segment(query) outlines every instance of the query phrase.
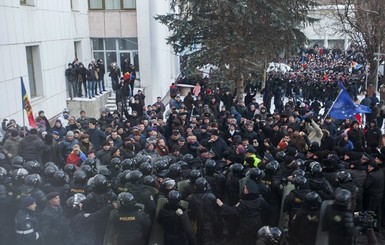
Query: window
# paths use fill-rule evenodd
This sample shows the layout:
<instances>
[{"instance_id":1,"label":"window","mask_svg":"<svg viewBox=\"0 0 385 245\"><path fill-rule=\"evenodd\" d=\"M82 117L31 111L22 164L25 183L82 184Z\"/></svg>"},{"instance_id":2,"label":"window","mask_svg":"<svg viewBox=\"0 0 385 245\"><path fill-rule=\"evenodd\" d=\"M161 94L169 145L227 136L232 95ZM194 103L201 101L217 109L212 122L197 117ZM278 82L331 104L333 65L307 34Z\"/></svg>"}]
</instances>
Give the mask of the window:
<instances>
[{"instance_id":1,"label":"window","mask_svg":"<svg viewBox=\"0 0 385 245\"><path fill-rule=\"evenodd\" d=\"M106 46L106 50L116 50L116 39L108 38L106 38L105 41Z\"/></svg>"},{"instance_id":2,"label":"window","mask_svg":"<svg viewBox=\"0 0 385 245\"><path fill-rule=\"evenodd\" d=\"M93 39L92 40L92 46L94 50L104 50L104 46L103 42L104 43L102 38L95 38Z\"/></svg>"},{"instance_id":3,"label":"window","mask_svg":"<svg viewBox=\"0 0 385 245\"><path fill-rule=\"evenodd\" d=\"M72 11L79 11L79 3L78 1L80 0L70 0L71 8Z\"/></svg>"},{"instance_id":4,"label":"window","mask_svg":"<svg viewBox=\"0 0 385 245\"><path fill-rule=\"evenodd\" d=\"M89 9L92 10L112 10L131 9L136 9L136 0L89 0Z\"/></svg>"},{"instance_id":5,"label":"window","mask_svg":"<svg viewBox=\"0 0 385 245\"><path fill-rule=\"evenodd\" d=\"M136 9L136 0L123 0L123 9Z\"/></svg>"},{"instance_id":6,"label":"window","mask_svg":"<svg viewBox=\"0 0 385 245\"><path fill-rule=\"evenodd\" d=\"M44 95L43 94L42 81L42 72L39 46L27 46L26 49L27 68L28 72L28 77L30 89L31 98Z\"/></svg>"},{"instance_id":7,"label":"window","mask_svg":"<svg viewBox=\"0 0 385 245\"><path fill-rule=\"evenodd\" d=\"M21 5L22 4L26 4L26 0L20 0Z\"/></svg>"},{"instance_id":8,"label":"window","mask_svg":"<svg viewBox=\"0 0 385 245\"><path fill-rule=\"evenodd\" d=\"M35 0L20 0L20 5L27 5L28 6L29 5L34 6L35 4Z\"/></svg>"},{"instance_id":9,"label":"window","mask_svg":"<svg viewBox=\"0 0 385 245\"><path fill-rule=\"evenodd\" d=\"M122 50L132 50L137 49L138 45L137 43L137 39L135 38L121 38L123 39L119 39L119 49Z\"/></svg>"},{"instance_id":10,"label":"window","mask_svg":"<svg viewBox=\"0 0 385 245\"><path fill-rule=\"evenodd\" d=\"M89 0L89 9L103 9L103 0Z\"/></svg>"},{"instance_id":11,"label":"window","mask_svg":"<svg viewBox=\"0 0 385 245\"><path fill-rule=\"evenodd\" d=\"M109 1L105 1L105 9L109 10L113 9L117 10L121 9L121 8L120 4L121 0L107 0Z\"/></svg>"}]
</instances>

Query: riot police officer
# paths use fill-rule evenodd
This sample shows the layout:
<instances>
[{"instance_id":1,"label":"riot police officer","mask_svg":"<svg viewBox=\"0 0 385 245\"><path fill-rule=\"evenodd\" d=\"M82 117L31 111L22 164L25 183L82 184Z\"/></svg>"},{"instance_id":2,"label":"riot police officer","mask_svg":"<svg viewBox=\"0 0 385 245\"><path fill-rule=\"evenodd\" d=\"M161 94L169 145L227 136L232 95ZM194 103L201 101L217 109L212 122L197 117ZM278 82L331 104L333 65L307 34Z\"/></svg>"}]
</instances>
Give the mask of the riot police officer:
<instances>
[{"instance_id":1,"label":"riot police officer","mask_svg":"<svg viewBox=\"0 0 385 245\"><path fill-rule=\"evenodd\" d=\"M158 222L164 229L164 244L171 245L192 245L197 244L196 239L194 234L187 214L187 210L182 206L180 204L181 199L181 195L177 190L173 190L168 193L167 202L162 208L159 212Z\"/></svg>"},{"instance_id":2,"label":"riot police officer","mask_svg":"<svg viewBox=\"0 0 385 245\"><path fill-rule=\"evenodd\" d=\"M136 200L132 194L128 192L123 192L118 195L119 208L113 212L112 217L111 224L113 227L113 234L109 234L109 237L114 237L117 245L134 244L139 245L143 245L148 244L148 239L150 232L151 225L151 221L148 215L142 211L140 207L136 206Z\"/></svg>"},{"instance_id":3,"label":"riot police officer","mask_svg":"<svg viewBox=\"0 0 385 245\"><path fill-rule=\"evenodd\" d=\"M325 214L323 218L322 228L324 231L328 231L329 237L329 245L352 245L353 238L357 231L354 224L353 212L349 210L348 206L351 200L351 192L345 189L339 189L336 193L334 203L326 209Z\"/></svg>"},{"instance_id":4,"label":"riot police officer","mask_svg":"<svg viewBox=\"0 0 385 245\"><path fill-rule=\"evenodd\" d=\"M20 209L16 215L15 219L16 235L17 245L31 245L40 244L41 240L39 230L39 222L35 214L36 208L37 208L36 201L33 197L26 197L21 200L21 204Z\"/></svg>"}]
</instances>

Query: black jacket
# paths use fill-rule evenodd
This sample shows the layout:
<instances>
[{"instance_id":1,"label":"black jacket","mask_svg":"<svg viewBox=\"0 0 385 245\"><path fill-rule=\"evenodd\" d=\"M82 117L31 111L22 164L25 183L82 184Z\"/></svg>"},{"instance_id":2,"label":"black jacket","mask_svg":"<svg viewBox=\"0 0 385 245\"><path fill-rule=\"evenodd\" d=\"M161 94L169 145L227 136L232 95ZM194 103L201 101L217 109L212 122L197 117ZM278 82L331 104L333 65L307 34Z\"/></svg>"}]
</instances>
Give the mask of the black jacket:
<instances>
[{"instance_id":1,"label":"black jacket","mask_svg":"<svg viewBox=\"0 0 385 245\"><path fill-rule=\"evenodd\" d=\"M377 169L372 171L367 175L366 181L365 179L363 187L364 189L364 193L367 195L371 195L375 196L379 195L383 195L384 189L384 174L382 170L381 169Z\"/></svg>"},{"instance_id":2,"label":"black jacket","mask_svg":"<svg viewBox=\"0 0 385 245\"><path fill-rule=\"evenodd\" d=\"M63 215L63 211L61 206L55 207L55 208L48 204L41 213L39 218L40 222L42 239L44 245L57 244L69 245L70 231L69 224L69 220Z\"/></svg>"},{"instance_id":3,"label":"black jacket","mask_svg":"<svg viewBox=\"0 0 385 245\"><path fill-rule=\"evenodd\" d=\"M17 241L19 245L34 245L41 244L41 239L36 239L37 235L35 234L40 232L39 226L39 222L37 218L34 213L26 209L20 209L17 213L15 219L15 227L17 235L16 234ZM25 232L29 234L17 234L20 232Z\"/></svg>"},{"instance_id":4,"label":"black jacket","mask_svg":"<svg viewBox=\"0 0 385 245\"><path fill-rule=\"evenodd\" d=\"M43 140L36 135L32 134L31 134L27 136L20 142L19 148L19 152L20 156L22 156L25 161L34 160L40 161L41 163L44 146L44 144Z\"/></svg>"}]
</instances>

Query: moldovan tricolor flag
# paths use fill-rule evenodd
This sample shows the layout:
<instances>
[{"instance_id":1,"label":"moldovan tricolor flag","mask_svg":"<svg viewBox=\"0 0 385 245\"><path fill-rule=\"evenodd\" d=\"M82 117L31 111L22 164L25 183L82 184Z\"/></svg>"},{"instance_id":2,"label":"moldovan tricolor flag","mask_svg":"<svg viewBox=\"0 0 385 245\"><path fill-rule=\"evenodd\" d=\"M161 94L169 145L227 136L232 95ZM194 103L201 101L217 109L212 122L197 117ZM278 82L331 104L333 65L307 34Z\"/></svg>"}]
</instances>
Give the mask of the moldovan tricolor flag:
<instances>
[{"instance_id":1,"label":"moldovan tricolor flag","mask_svg":"<svg viewBox=\"0 0 385 245\"><path fill-rule=\"evenodd\" d=\"M36 123L33 115L32 108L30 104L26 90L24 84L22 76L21 79L21 86L22 96L22 100L23 110L24 108L27 114L28 120L30 127L36 128Z\"/></svg>"}]
</instances>

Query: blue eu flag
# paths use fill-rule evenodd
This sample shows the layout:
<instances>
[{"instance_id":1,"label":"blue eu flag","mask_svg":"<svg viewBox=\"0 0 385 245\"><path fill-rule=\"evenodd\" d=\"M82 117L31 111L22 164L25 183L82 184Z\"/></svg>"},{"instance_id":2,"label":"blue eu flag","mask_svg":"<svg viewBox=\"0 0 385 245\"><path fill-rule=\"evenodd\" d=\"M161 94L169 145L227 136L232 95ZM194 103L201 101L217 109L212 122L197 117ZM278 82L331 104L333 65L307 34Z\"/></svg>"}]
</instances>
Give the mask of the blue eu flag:
<instances>
[{"instance_id":1,"label":"blue eu flag","mask_svg":"<svg viewBox=\"0 0 385 245\"><path fill-rule=\"evenodd\" d=\"M332 118L339 119L343 119L350 118L359 113L371 113L371 109L369 107L362 105L355 105L348 93L345 89L341 82L339 82L339 87L340 85L341 90L329 112L329 113Z\"/></svg>"}]
</instances>

